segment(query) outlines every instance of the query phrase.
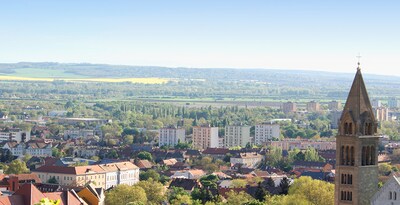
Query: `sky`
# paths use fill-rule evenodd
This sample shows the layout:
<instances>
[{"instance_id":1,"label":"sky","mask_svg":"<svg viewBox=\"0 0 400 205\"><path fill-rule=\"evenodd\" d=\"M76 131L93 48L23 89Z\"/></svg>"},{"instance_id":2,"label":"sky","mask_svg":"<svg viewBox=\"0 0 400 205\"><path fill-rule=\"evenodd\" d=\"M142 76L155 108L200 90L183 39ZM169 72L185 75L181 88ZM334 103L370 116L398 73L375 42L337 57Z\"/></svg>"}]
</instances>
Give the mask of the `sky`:
<instances>
[{"instance_id":1,"label":"sky","mask_svg":"<svg viewBox=\"0 0 400 205\"><path fill-rule=\"evenodd\" d=\"M157 1L111 0L22 0L18 1L0 0L0 63L22 62L103 63L110 64L204 68L252 68L313 70L355 73L357 65L357 54L361 53L361 66L364 73L391 75L400 75L400 1L296 0L265 0L261 1L217 0L163 0Z\"/></svg>"}]
</instances>

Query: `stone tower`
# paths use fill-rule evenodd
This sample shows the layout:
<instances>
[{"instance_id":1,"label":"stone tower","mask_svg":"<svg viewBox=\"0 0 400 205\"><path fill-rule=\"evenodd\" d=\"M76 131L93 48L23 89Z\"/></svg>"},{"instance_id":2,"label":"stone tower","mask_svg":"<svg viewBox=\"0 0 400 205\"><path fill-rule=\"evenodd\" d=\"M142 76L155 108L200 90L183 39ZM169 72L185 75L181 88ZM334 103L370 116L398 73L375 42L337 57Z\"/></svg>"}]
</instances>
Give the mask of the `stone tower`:
<instances>
[{"instance_id":1,"label":"stone tower","mask_svg":"<svg viewBox=\"0 0 400 205\"><path fill-rule=\"evenodd\" d=\"M358 64L357 71L342 114L340 120L338 134L336 138L336 166L335 189L335 205L344 204L369 205L371 197L377 192L378 188L378 165L377 165L379 137L376 135L377 131L377 125L360 69L360 64Z\"/></svg>"}]
</instances>

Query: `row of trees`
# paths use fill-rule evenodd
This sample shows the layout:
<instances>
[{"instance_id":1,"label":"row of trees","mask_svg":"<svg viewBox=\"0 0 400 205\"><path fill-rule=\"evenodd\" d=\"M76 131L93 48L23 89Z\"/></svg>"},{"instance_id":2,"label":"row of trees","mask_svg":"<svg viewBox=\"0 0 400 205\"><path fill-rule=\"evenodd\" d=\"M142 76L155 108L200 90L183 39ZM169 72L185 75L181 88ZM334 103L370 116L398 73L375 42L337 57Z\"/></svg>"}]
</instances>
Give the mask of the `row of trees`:
<instances>
[{"instance_id":1,"label":"row of trees","mask_svg":"<svg viewBox=\"0 0 400 205\"><path fill-rule=\"evenodd\" d=\"M164 200L174 205L188 204L189 205L198 205L205 204L210 205L217 204L240 205L261 205L265 204L282 205L289 205L293 204L306 205L321 205L319 204L333 205L334 201L334 185L320 180L314 180L309 177L301 177L295 180L288 190L287 194L279 195L270 195L265 189L259 188L254 197L243 191L239 192L231 191L227 193L226 201L218 195L211 193L215 183L213 178L207 177L201 181L206 185L200 189L196 189L190 194L182 189L174 187L167 191L160 182L156 182L152 179L145 181L141 181L137 184L133 186L124 185L120 185L106 193L106 204L112 205L129 204L161 204Z\"/></svg>"}]
</instances>

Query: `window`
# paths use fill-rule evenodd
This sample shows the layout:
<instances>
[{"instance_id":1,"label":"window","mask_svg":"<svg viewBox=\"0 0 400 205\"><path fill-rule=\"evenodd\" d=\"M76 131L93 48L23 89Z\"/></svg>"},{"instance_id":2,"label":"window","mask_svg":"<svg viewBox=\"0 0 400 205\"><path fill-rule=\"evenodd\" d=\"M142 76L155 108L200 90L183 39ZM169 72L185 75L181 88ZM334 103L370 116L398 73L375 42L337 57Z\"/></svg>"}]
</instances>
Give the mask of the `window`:
<instances>
[{"instance_id":1,"label":"window","mask_svg":"<svg viewBox=\"0 0 400 205\"><path fill-rule=\"evenodd\" d=\"M390 190L389 195L389 200L392 200L393 196L392 198L392 192Z\"/></svg>"}]
</instances>

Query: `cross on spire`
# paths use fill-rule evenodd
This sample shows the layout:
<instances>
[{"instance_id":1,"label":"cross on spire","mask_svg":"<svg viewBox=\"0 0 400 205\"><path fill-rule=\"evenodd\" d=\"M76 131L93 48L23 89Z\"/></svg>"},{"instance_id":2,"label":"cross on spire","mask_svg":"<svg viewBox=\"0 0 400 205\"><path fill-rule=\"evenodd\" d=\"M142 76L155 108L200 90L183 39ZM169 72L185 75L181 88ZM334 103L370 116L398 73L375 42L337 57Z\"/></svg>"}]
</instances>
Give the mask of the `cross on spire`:
<instances>
[{"instance_id":1,"label":"cross on spire","mask_svg":"<svg viewBox=\"0 0 400 205\"><path fill-rule=\"evenodd\" d=\"M357 69L360 70L360 61L361 57L362 57L360 53L356 56L358 59L358 63L357 63L358 65Z\"/></svg>"}]
</instances>

